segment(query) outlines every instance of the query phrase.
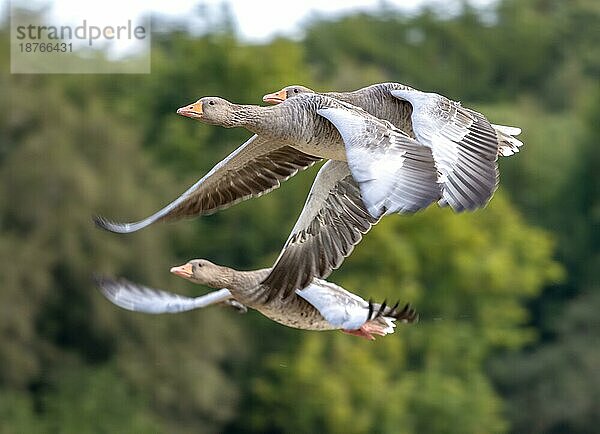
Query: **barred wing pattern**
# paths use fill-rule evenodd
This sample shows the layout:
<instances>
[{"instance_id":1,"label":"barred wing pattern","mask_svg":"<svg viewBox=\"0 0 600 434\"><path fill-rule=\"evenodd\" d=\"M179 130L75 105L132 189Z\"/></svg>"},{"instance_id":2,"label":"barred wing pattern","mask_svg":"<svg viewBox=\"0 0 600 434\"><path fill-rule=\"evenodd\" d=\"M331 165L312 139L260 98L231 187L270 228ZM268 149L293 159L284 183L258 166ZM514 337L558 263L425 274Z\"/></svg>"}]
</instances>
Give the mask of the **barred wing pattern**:
<instances>
[{"instance_id":1,"label":"barred wing pattern","mask_svg":"<svg viewBox=\"0 0 600 434\"><path fill-rule=\"evenodd\" d=\"M431 151L388 122L379 120L358 108L344 106L318 109L318 113L328 119L339 131L344 142L349 166L354 178L359 184L363 202L372 216L377 218L391 213L412 213L425 208L441 197L441 189L437 181L438 176Z\"/></svg>"},{"instance_id":2,"label":"barred wing pattern","mask_svg":"<svg viewBox=\"0 0 600 434\"><path fill-rule=\"evenodd\" d=\"M325 278L335 269L339 267L343 261L352 251L354 247L379 219L370 215L362 201L359 188L352 176L346 162L338 161L328 161L320 170L314 182L302 212L297 221L271 272L264 281L263 285L268 293L267 299L270 300L278 296L284 298L294 295L294 290L308 286L314 277Z\"/></svg>"},{"instance_id":3,"label":"barred wing pattern","mask_svg":"<svg viewBox=\"0 0 600 434\"><path fill-rule=\"evenodd\" d=\"M255 135L218 164L206 175L174 201L148 218L132 223L116 223L102 217L95 217L96 224L106 230L119 233L129 233L137 231L158 221L176 220L181 218L211 214L247 199L261 196L279 187L281 183L320 160L320 158L302 152L290 146L282 145L262 136Z\"/></svg>"},{"instance_id":4,"label":"barred wing pattern","mask_svg":"<svg viewBox=\"0 0 600 434\"><path fill-rule=\"evenodd\" d=\"M393 90L391 95L409 101L413 107L412 121L415 134L420 143L431 148L436 165L442 176L443 190L442 205L449 205L456 211L473 210L486 205L493 195L498 185L498 177L497 158L500 151L500 146L497 132L482 114L463 107L458 103L440 95L412 90Z\"/></svg>"}]
</instances>

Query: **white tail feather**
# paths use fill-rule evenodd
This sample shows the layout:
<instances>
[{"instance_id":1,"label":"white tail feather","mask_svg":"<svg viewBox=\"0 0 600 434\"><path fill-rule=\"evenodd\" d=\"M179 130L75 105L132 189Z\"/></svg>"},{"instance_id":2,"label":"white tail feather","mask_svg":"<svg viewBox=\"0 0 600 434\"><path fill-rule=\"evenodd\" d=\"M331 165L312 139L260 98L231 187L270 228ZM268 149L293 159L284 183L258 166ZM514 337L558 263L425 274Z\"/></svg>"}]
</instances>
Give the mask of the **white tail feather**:
<instances>
[{"instance_id":1,"label":"white tail feather","mask_svg":"<svg viewBox=\"0 0 600 434\"><path fill-rule=\"evenodd\" d=\"M499 148L498 152L500 156L504 156L504 157L513 155L519 152L519 149L524 143L514 137L512 137L521 134L521 129L517 127L498 125L492 124L492 126L495 130L498 138L499 144Z\"/></svg>"},{"instance_id":2,"label":"white tail feather","mask_svg":"<svg viewBox=\"0 0 600 434\"><path fill-rule=\"evenodd\" d=\"M504 133L504 134L512 136L516 136L520 134L522 132L521 128L517 127L508 126L492 124L490 125L498 132Z\"/></svg>"}]
</instances>

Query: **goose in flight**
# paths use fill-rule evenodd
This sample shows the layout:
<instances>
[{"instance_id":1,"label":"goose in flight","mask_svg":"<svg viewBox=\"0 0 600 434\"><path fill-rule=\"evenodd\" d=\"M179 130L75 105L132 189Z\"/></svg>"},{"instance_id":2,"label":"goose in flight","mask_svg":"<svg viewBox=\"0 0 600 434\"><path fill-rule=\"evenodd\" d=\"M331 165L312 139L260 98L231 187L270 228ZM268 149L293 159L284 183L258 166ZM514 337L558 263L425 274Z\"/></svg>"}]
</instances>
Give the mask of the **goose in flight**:
<instances>
[{"instance_id":1,"label":"goose in flight","mask_svg":"<svg viewBox=\"0 0 600 434\"><path fill-rule=\"evenodd\" d=\"M464 107L458 103L438 94L423 92L399 83L381 83L350 92L330 92L321 94L362 108L379 119L386 120L416 139L422 144L430 148L441 176L440 180L443 184L443 193L440 205L450 205L455 211L472 210L484 206L488 203L497 188L498 180L497 156L508 156L518 152L523 143L514 137L522 132L519 128L492 124L480 113ZM298 85L290 85L276 92L264 95L263 101L273 104L278 104L298 95L317 93L311 89Z\"/></svg>"},{"instance_id":2,"label":"goose in flight","mask_svg":"<svg viewBox=\"0 0 600 434\"><path fill-rule=\"evenodd\" d=\"M243 127L255 133L249 140L218 164L205 176L183 193L180 197L149 217L135 223L116 223L101 217L95 217L96 225L113 232L124 233L134 232L158 221L174 220L186 217L210 214L249 198L260 196L278 187L280 183L323 158L344 162L359 185L364 203L373 217L380 217L384 214L414 212L424 208L442 196L431 151L388 122L380 120L357 107L328 97L315 94L304 94L275 106L237 105L218 97L205 97L190 105L177 110L180 114L206 123L228 127Z\"/></svg>"},{"instance_id":3,"label":"goose in flight","mask_svg":"<svg viewBox=\"0 0 600 434\"><path fill-rule=\"evenodd\" d=\"M399 302L392 306L369 302L337 285L320 279L314 279L305 288L296 290L294 296L284 299L274 296L272 287L261 283L272 270L264 269L249 271L240 271L217 265L203 259L194 259L183 265L171 269L172 273L195 283L219 289L203 296L193 298L139 285L123 279L97 278L96 283L103 295L114 304L130 311L158 314L183 312L221 303L233 302L242 307L246 306L257 310L267 317L281 324L298 329L311 330L341 330L346 333L373 340L375 335L384 336L394 331L395 322L412 323L418 319L417 312L408 304L399 309Z\"/></svg>"}]
</instances>

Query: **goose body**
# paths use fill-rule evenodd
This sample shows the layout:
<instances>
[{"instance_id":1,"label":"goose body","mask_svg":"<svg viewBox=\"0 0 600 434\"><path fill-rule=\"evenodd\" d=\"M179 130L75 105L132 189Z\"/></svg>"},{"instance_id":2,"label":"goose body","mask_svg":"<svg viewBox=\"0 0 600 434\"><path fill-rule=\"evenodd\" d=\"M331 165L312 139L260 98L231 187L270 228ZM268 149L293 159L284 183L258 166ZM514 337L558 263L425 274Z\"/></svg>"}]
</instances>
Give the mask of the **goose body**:
<instances>
[{"instance_id":1,"label":"goose body","mask_svg":"<svg viewBox=\"0 0 600 434\"><path fill-rule=\"evenodd\" d=\"M391 90L402 89L406 89L409 87L398 83L381 83L368 86L357 90L346 92L325 92L319 93L307 87L299 85L295 85L287 86L277 92L267 94L263 96L263 101L272 104L279 104L293 97L309 93L315 93L359 107L378 118L389 122L399 129L403 131L411 137L415 137L412 127L411 115L412 113L412 108L411 104L395 97L391 94Z\"/></svg>"},{"instance_id":2,"label":"goose body","mask_svg":"<svg viewBox=\"0 0 600 434\"><path fill-rule=\"evenodd\" d=\"M192 260L186 264L170 270L175 274L196 283L223 288L200 297L192 298L136 284L123 279L99 279L97 283L103 295L113 303L127 310L155 314L181 312L233 301L239 305L256 309L269 319L290 327L307 330L339 330L372 339L374 334L383 335L393 332L396 320L403 322L414 322L417 318L415 311L408 305L399 310L397 305L390 307L385 304L373 304L335 284L316 278L305 288L297 290L295 296L285 299L270 296L271 287L261 283L271 270L240 271L217 265L205 260Z\"/></svg>"},{"instance_id":3,"label":"goose body","mask_svg":"<svg viewBox=\"0 0 600 434\"><path fill-rule=\"evenodd\" d=\"M449 102L453 105L460 106L460 104L436 93L423 92L403 84L389 82L371 85L357 90L346 92L323 92L318 94L348 103L361 108L378 118L388 121L412 137L416 137L413 128L413 104L420 101L430 102L433 109L429 113L433 119L441 115L441 107ZM500 156L510 156L518 153L523 143L514 137L521 133L521 129L517 127L494 124L490 124L495 131L498 139ZM316 91L301 85L289 85L277 92L264 95L263 101L273 104L278 104L290 98L306 93L317 93Z\"/></svg>"},{"instance_id":4,"label":"goose body","mask_svg":"<svg viewBox=\"0 0 600 434\"><path fill-rule=\"evenodd\" d=\"M441 205L449 205L456 211L471 210L487 205L498 186L498 170L496 161L498 156L508 156L518 152L523 143L514 137L522 131L518 128L492 124L480 113L463 107L458 103L438 94L420 91L399 83L380 83L350 92L330 92L321 94L362 108L374 116L390 122L423 145L431 149L438 169L441 174L440 180L443 186ZM275 104L315 91L303 86L292 85L263 97L264 101Z\"/></svg>"}]
</instances>

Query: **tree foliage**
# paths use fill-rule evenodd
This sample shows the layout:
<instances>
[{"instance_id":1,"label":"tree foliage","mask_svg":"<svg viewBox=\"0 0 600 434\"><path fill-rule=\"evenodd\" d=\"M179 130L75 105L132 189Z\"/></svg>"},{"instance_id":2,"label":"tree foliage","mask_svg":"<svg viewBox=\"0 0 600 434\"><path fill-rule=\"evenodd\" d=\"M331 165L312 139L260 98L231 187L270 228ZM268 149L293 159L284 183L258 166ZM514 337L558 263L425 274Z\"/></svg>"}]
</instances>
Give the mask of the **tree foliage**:
<instances>
[{"instance_id":1,"label":"tree foliage","mask_svg":"<svg viewBox=\"0 0 600 434\"><path fill-rule=\"evenodd\" d=\"M598 5L593 1L503 0L484 12L463 4L454 15L442 16L430 8L408 17L385 6L378 12L310 22L301 41L282 39L255 45L240 42L226 14L216 30L198 37L167 23L153 39L152 74L140 76L0 76L0 127L0 434L31 432L244 432L356 432L409 433L592 432L597 424L597 320L597 216L598 114ZM263 94L297 82L319 89L351 89L387 79L442 93L482 110L495 123L522 126L525 146L519 155L501 160L502 187L486 210L460 215L434 207L415 216L389 216L371 232L331 279L367 298L411 301L422 315L419 325L399 325L395 334L371 343L336 332L312 333L286 329L252 312L242 318L219 308L168 317L148 317L118 310L93 290L89 277L95 272L120 275L152 285L195 293L199 290L168 276L169 267L195 256L246 269L267 266L274 260L300 210L317 168L301 173L269 195L191 222L155 226L135 234L120 237L94 229L90 217L97 212L125 221L144 217L170 201L250 135L248 131L210 127L175 115L175 109L206 95L219 95L241 103L259 103ZM0 46L0 63L8 70L6 46Z\"/></svg>"},{"instance_id":2,"label":"tree foliage","mask_svg":"<svg viewBox=\"0 0 600 434\"><path fill-rule=\"evenodd\" d=\"M0 330L3 337L0 347L0 385L11 393L3 395L3 401L16 400L23 412L34 407L41 424L50 423L59 432L82 432L67 427L90 423L83 411L78 421L61 419L71 417L63 406L76 398L76 388L106 387L96 396L88 389L90 404L112 408L100 426L121 427L110 431L130 432L134 427L118 408L130 392L147 397L148 406L161 415L170 433L200 423L208 433L233 416L238 389L225 373L223 363L234 354L238 357L244 353L240 330L222 311L214 310L194 317L152 318L129 314L109 306L93 288L90 277L95 273L125 274L142 281L167 284L166 271L176 261L169 251L170 236L188 236L189 232L162 227L124 239L99 232L91 222L92 213L123 214L132 206L148 214L158 199L166 200L166 187L174 185L171 176L152 164L139 145L138 133L113 117L90 95L84 107L73 104L54 83L36 83L29 80L12 78L10 95L4 94L11 109L2 113L6 142L0 172L0 220L3 236L0 242L2 270L0 274ZM64 365L72 365L83 372L71 374ZM102 366L114 361L114 370L104 372Z\"/></svg>"}]
</instances>

